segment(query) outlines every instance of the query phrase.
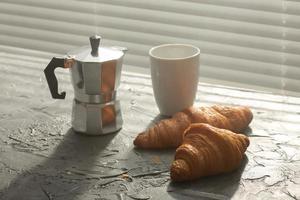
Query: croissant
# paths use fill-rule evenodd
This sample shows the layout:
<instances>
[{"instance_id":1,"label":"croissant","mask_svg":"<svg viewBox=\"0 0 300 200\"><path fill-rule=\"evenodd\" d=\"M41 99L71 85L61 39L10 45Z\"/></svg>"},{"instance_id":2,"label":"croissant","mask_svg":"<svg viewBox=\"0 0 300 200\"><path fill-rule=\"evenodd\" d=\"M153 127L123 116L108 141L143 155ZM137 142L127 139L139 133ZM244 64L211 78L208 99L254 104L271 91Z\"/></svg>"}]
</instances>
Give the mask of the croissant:
<instances>
[{"instance_id":1,"label":"croissant","mask_svg":"<svg viewBox=\"0 0 300 200\"><path fill-rule=\"evenodd\" d=\"M175 159L171 166L170 173L172 181L184 181L196 179L200 177L219 174L233 171L239 167L243 158L244 153L249 145L249 140L247 136L241 134L237 134L225 129L220 129L204 123L197 123L191 125L184 133L183 144L176 150Z\"/></svg>"},{"instance_id":2,"label":"croissant","mask_svg":"<svg viewBox=\"0 0 300 200\"><path fill-rule=\"evenodd\" d=\"M198 108L192 107L186 109L181 112L176 113L172 118L162 120L155 125L144 132L141 133L135 138L134 143L135 146L141 148L161 149L164 148L177 147L182 144L183 134L184 130L189 127L190 123L207 123L211 125L216 127L230 130L234 132L241 132L248 126L251 121L253 117L252 113L248 107L240 106L232 107L234 106L227 106L215 105L211 107L202 107Z\"/></svg>"}]
</instances>

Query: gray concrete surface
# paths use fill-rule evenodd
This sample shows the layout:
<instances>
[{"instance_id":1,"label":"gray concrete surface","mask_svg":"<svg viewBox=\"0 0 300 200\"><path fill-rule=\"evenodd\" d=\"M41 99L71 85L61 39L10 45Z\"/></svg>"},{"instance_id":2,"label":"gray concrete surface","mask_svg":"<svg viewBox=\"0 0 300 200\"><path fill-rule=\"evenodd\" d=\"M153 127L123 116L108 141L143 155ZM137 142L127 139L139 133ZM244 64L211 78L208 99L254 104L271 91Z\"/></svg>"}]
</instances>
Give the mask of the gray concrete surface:
<instances>
[{"instance_id":1,"label":"gray concrete surface","mask_svg":"<svg viewBox=\"0 0 300 200\"><path fill-rule=\"evenodd\" d=\"M0 54L0 173L0 199L7 200L55 200L78 199L84 200L117 199L286 199L300 199L300 98L276 95L264 92L200 83L195 106L201 106L219 103L229 105L248 105L253 109L254 119L246 133L250 138L251 143L247 151L243 164L240 169L232 173L219 176L203 178L197 181L175 184L170 181L168 169L173 159L175 150L153 151L135 149L132 142L136 135L161 118L158 113L152 93L150 77L145 75L123 72L121 85L118 96L121 102L124 124L123 129L118 133L100 137L89 137L74 133L70 127L71 101L73 96L68 71L58 70L60 83L59 88L67 91L67 100L52 100L43 74L44 67L50 59L28 54L20 55L3 51Z\"/></svg>"}]
</instances>

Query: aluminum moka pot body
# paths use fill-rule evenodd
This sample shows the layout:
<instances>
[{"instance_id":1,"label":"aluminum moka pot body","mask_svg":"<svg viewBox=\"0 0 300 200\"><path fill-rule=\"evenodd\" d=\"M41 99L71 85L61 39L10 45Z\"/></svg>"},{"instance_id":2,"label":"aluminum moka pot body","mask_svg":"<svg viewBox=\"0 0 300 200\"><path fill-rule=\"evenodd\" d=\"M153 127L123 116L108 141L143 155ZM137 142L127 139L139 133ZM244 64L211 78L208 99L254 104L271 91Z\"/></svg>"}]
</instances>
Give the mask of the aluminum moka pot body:
<instances>
[{"instance_id":1,"label":"aluminum moka pot body","mask_svg":"<svg viewBox=\"0 0 300 200\"><path fill-rule=\"evenodd\" d=\"M123 56L116 60L111 60L99 63L87 62L75 61L70 68L71 79L74 90L74 95L75 99L81 102L88 103L106 103L116 99L117 90L120 84L121 72L122 68Z\"/></svg>"},{"instance_id":2,"label":"aluminum moka pot body","mask_svg":"<svg viewBox=\"0 0 300 200\"><path fill-rule=\"evenodd\" d=\"M119 100L114 100L104 104L98 104L83 103L75 99L73 100L72 117L72 126L75 131L90 135L101 135L115 132L121 129L123 122L121 113L121 109Z\"/></svg>"},{"instance_id":3,"label":"aluminum moka pot body","mask_svg":"<svg viewBox=\"0 0 300 200\"><path fill-rule=\"evenodd\" d=\"M117 89L120 83L121 73L124 54L127 49L123 47L99 47L101 36L92 36L90 39L91 46L85 46L69 52L64 57L53 57L49 64L44 70L47 81L52 97L56 99L64 99L66 94L65 92L58 93L58 83L54 71L57 67L66 68L70 70L72 84L74 89L74 95L72 115L72 126L75 131L84 133L90 135L100 135L118 131L122 126L122 119L120 103L117 99Z\"/></svg>"}]
</instances>

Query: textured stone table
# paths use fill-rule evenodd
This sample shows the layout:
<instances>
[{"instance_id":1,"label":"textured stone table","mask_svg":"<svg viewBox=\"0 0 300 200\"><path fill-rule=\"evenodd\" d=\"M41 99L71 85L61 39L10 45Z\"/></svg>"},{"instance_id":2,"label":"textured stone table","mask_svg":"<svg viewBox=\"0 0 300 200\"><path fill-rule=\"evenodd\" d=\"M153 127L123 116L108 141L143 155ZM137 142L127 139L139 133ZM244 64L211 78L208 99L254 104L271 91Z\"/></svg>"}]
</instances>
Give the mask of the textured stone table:
<instances>
[{"instance_id":1,"label":"textured stone table","mask_svg":"<svg viewBox=\"0 0 300 200\"><path fill-rule=\"evenodd\" d=\"M200 83L195 104L201 106L219 103L227 105L248 105L253 109L254 119L246 133L249 135L251 144L246 153L246 157L241 168L233 173L219 176L203 178L197 181L178 184L171 183L168 170L174 155L174 149L163 151L148 151L135 149L132 142L137 133L143 130L161 118L158 113L154 100L149 76L124 72L122 76L122 81L118 96L121 100L124 123L123 129L119 133L100 137L89 137L74 133L70 128L71 100L73 96L68 71L60 71L60 90L67 90L67 100L52 100L43 74L43 70L50 58L43 58L34 54L20 55L16 60L16 54L4 52L3 48L0 54L0 134L0 199L9 199L24 200L35 199L39 200L94 199L233 199L300 199L300 99L256 91Z\"/></svg>"}]
</instances>

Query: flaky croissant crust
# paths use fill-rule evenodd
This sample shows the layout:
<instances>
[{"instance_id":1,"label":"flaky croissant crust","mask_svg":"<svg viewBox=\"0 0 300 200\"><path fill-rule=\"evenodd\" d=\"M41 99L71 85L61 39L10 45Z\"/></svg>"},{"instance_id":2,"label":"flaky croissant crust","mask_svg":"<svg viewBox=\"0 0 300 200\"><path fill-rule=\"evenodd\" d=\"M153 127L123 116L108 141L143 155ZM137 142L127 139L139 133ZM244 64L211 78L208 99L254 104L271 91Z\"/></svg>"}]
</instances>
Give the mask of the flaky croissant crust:
<instances>
[{"instance_id":1,"label":"flaky croissant crust","mask_svg":"<svg viewBox=\"0 0 300 200\"><path fill-rule=\"evenodd\" d=\"M211 125L216 127L230 130L235 132L239 132L244 130L248 126L251 121L253 117L252 113L248 107L240 106L227 106L215 105L211 107L202 107L198 108L192 107L186 109L181 112L176 113L171 119L162 120L155 125L144 132L140 133L134 140L134 145L140 148L145 148L160 149L164 148L177 147L182 144L183 134L184 130L189 127L190 124L195 123L207 123Z\"/></svg>"},{"instance_id":2,"label":"flaky croissant crust","mask_svg":"<svg viewBox=\"0 0 300 200\"><path fill-rule=\"evenodd\" d=\"M174 181L180 181L193 180L203 176L214 175L233 171L240 166L244 153L249 145L249 140L247 136L241 134L237 134L225 129L220 129L204 123L198 123L194 124L191 124L189 128L184 132L184 137L183 144L176 150L175 159L172 164L170 169L171 175L171 179Z\"/></svg>"}]
</instances>

